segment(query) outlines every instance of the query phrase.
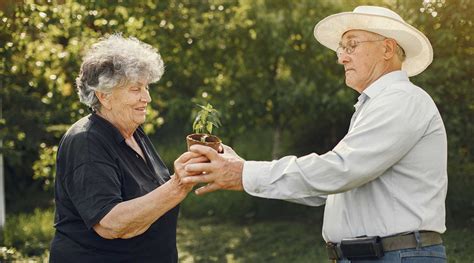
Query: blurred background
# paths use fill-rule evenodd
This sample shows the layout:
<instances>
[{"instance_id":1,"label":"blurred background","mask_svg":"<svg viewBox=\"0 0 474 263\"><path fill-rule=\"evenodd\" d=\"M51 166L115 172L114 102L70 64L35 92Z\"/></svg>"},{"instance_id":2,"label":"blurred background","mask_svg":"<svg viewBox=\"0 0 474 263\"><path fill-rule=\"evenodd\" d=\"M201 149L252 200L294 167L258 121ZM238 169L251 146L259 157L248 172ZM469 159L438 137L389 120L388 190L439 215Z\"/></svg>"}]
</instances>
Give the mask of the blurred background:
<instances>
[{"instance_id":1,"label":"blurred background","mask_svg":"<svg viewBox=\"0 0 474 263\"><path fill-rule=\"evenodd\" d=\"M343 68L337 64L335 53L317 43L313 36L314 25L327 15L352 9L364 3L389 7L428 36L434 48L434 62L424 73L411 79L414 83L424 88L434 99L444 119L449 141L449 189L447 199L447 231L444 236L450 262L474 262L474 94L473 89L474 33L473 28L474 0L374 0L360 1L338 0L196 0L138 1L134 0L104 1L27 1L1 0L0 7L0 189L0 220L3 227L0 237L0 261L46 261L53 232L55 157L59 140L70 125L90 112L78 101L74 81L78 74L83 52L105 34L121 32L126 36L133 36L157 48L165 61L165 74L159 82L151 86L152 101L145 128L169 168L177 157L186 149L184 136L192 132L192 114L196 104L210 103L221 112L222 126L215 133L246 159L269 160L290 154L299 156L314 152L322 154L333 148L346 132L358 94L344 85ZM178 231L180 262L326 262L326 253L321 235L322 207L312 208L280 201L254 198L244 193L221 192L200 197L190 194L182 205Z\"/></svg>"}]
</instances>

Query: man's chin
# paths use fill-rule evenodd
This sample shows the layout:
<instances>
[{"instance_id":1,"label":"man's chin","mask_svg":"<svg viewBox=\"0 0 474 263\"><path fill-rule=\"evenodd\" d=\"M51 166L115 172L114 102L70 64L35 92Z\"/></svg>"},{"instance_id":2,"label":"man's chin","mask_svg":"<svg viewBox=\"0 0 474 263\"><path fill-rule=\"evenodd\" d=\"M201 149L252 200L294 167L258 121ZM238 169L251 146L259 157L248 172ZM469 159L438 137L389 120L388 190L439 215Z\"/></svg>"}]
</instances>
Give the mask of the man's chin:
<instances>
[{"instance_id":1,"label":"man's chin","mask_svg":"<svg viewBox=\"0 0 474 263\"><path fill-rule=\"evenodd\" d=\"M345 81L346 86L351 87L349 88L353 88L353 83L349 80L346 78Z\"/></svg>"}]
</instances>

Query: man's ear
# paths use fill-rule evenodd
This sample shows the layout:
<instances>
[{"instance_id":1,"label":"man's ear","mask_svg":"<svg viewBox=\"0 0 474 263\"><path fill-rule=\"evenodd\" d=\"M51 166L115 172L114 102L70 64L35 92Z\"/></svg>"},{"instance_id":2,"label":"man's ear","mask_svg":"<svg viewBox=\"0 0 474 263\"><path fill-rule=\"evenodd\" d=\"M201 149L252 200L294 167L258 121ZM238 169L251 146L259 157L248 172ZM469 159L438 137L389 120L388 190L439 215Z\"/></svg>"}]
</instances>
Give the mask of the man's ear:
<instances>
[{"instance_id":1,"label":"man's ear","mask_svg":"<svg viewBox=\"0 0 474 263\"><path fill-rule=\"evenodd\" d=\"M105 92L95 91L95 94L98 99L100 102L102 107L109 110L111 109L110 96L112 94L103 93Z\"/></svg>"},{"instance_id":2,"label":"man's ear","mask_svg":"<svg viewBox=\"0 0 474 263\"><path fill-rule=\"evenodd\" d=\"M385 60L389 60L393 57L396 56L397 48L397 44L395 40L391 39L385 39L384 42L385 51L384 54L384 58Z\"/></svg>"}]
</instances>

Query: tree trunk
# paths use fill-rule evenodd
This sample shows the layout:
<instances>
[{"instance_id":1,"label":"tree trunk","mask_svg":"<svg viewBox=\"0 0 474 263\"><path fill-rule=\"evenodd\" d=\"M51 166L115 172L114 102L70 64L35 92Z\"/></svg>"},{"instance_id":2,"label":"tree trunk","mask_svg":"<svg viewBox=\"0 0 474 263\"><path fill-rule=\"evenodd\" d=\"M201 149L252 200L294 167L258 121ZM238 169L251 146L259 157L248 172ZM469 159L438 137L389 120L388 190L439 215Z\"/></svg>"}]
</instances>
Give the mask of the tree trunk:
<instances>
[{"instance_id":1,"label":"tree trunk","mask_svg":"<svg viewBox=\"0 0 474 263\"><path fill-rule=\"evenodd\" d=\"M273 137L272 157L273 160L275 160L279 158L280 151L281 133L281 129L280 125L277 125L274 130Z\"/></svg>"},{"instance_id":2,"label":"tree trunk","mask_svg":"<svg viewBox=\"0 0 474 263\"><path fill-rule=\"evenodd\" d=\"M0 153L0 230L4 228L3 227L5 222L5 207L4 180L4 174L3 155L1 151ZM2 107L3 107L2 103L2 99L0 97L0 119L2 119ZM3 147L3 142L1 138L0 139L0 149L4 148Z\"/></svg>"},{"instance_id":3,"label":"tree trunk","mask_svg":"<svg viewBox=\"0 0 474 263\"><path fill-rule=\"evenodd\" d=\"M3 159L3 155L4 154L0 153L0 230L4 228L3 227L5 222L5 198L4 189L5 191L4 184L4 172ZM1 138L0 141L0 149L3 147Z\"/></svg>"}]
</instances>

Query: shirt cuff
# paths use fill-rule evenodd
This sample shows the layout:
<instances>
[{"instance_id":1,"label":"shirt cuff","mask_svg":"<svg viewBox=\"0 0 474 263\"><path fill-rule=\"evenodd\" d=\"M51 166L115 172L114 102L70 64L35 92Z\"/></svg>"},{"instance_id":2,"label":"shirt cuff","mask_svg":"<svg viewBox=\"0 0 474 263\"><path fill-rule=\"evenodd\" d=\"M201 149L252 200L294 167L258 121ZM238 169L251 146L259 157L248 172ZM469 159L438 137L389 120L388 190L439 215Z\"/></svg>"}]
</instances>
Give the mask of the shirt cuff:
<instances>
[{"instance_id":1,"label":"shirt cuff","mask_svg":"<svg viewBox=\"0 0 474 263\"><path fill-rule=\"evenodd\" d=\"M251 195L261 197L265 197L264 193L266 189L268 179L270 176L271 166L271 162L259 161L245 161L243 168L243 187L246 192Z\"/></svg>"}]
</instances>

